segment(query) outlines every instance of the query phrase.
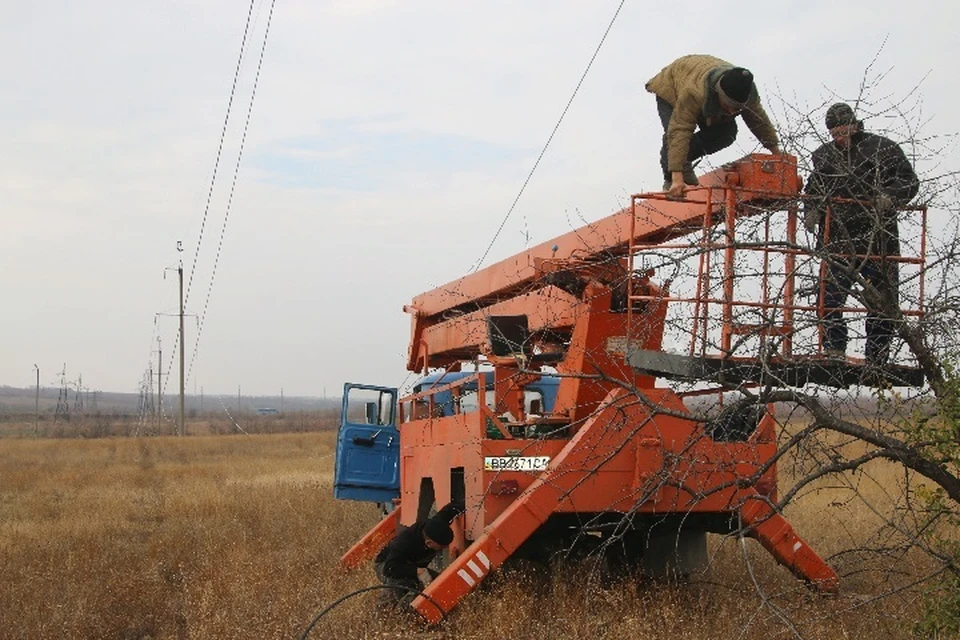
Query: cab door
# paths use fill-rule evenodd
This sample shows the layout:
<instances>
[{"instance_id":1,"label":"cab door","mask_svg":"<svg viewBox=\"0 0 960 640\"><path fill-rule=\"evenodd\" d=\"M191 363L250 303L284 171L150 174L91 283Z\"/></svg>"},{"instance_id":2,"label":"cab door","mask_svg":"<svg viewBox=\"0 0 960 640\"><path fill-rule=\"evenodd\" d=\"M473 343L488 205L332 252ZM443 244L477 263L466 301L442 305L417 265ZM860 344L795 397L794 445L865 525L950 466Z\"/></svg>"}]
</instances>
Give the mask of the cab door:
<instances>
[{"instance_id":1,"label":"cab door","mask_svg":"<svg viewBox=\"0 0 960 640\"><path fill-rule=\"evenodd\" d=\"M397 388L348 383L344 385L341 421L337 439L334 478L334 498L388 503L400 495L399 473L400 450L399 433L396 425L397 415Z\"/></svg>"}]
</instances>

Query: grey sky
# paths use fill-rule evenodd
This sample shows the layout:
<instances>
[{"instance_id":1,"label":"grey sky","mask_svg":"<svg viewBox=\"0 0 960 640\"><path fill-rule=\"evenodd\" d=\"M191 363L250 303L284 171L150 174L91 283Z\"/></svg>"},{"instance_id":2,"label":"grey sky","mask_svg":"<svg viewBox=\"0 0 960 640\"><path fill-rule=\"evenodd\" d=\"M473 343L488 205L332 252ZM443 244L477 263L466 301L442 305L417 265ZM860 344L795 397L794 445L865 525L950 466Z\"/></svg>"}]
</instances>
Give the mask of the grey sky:
<instances>
[{"instance_id":1,"label":"grey sky","mask_svg":"<svg viewBox=\"0 0 960 640\"><path fill-rule=\"evenodd\" d=\"M410 320L400 308L416 294L465 274L487 247L613 15L619 1L429 2L278 0L246 144L189 391L303 395L335 394L344 381L402 383ZM49 386L65 362L69 377L95 389L134 392L161 335L166 370L176 334L175 310L177 281L163 268L177 266L176 241L183 240L185 267L191 269L247 8L246 1L37 2L6 4L0 30L0 58L6 86L0 97L0 218L0 288L3 298L0 384L31 386L36 362ZM497 260L617 210L629 193L658 187L660 124L644 82L679 54L710 53L751 69L774 122L786 129L793 107L804 113L838 98L856 98L866 67L878 53L870 98L882 107L906 96L916 87L923 106L910 116L929 137L956 133L957 4L939 2L646 2L628 1L547 155L487 261ZM190 313L203 313L269 2L258 7L188 305ZM958 170L958 152L950 142L938 158L920 161L919 172ZM743 127L737 145L709 159L714 166L759 147ZM867 128L900 127L896 118L874 118ZM189 362L197 324L187 322Z\"/></svg>"}]
</instances>

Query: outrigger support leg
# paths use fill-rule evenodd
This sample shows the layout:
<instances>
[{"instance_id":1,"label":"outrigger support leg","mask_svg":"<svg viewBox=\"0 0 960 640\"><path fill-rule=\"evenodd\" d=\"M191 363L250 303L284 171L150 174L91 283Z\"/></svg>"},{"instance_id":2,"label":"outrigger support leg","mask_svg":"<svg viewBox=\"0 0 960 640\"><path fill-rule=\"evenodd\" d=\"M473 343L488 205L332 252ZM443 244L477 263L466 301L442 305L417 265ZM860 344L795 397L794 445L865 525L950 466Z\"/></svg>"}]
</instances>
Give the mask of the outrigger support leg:
<instances>
[{"instance_id":1,"label":"outrigger support leg","mask_svg":"<svg viewBox=\"0 0 960 640\"><path fill-rule=\"evenodd\" d=\"M401 504L396 504L394 509L387 515L342 556L340 561L341 568L349 570L357 568L374 557L380 550L396 536L401 510Z\"/></svg>"},{"instance_id":2,"label":"outrigger support leg","mask_svg":"<svg viewBox=\"0 0 960 640\"><path fill-rule=\"evenodd\" d=\"M780 563L789 569L799 578L806 581L822 592L835 593L839 590L839 578L835 572L793 529L789 522L772 507L767 500L757 494L755 498L746 500L740 508L741 521L749 536L755 538Z\"/></svg>"}]
</instances>

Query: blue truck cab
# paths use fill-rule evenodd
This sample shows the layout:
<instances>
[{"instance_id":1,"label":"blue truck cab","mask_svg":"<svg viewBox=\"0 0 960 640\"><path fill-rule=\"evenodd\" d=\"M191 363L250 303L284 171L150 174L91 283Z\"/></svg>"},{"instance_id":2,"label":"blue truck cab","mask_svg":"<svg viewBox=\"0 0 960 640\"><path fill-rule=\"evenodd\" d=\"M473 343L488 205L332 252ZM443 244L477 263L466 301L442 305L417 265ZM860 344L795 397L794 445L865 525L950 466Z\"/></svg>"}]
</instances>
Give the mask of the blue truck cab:
<instances>
[{"instance_id":1,"label":"blue truck cab","mask_svg":"<svg viewBox=\"0 0 960 640\"><path fill-rule=\"evenodd\" d=\"M346 383L344 387L340 426L337 437L334 476L334 498L389 504L400 495L400 437L398 419L398 388ZM524 391L524 411L531 415L551 413L555 403L559 381L559 377L544 375L539 380L526 384ZM477 381L464 383L457 399L450 389L433 395L435 417L452 415L455 409L454 402L459 402L459 412L477 411ZM476 372L437 372L423 377L412 388L413 394L476 376ZM488 392L485 396L488 405L492 410L494 378L492 371L483 371L479 373ZM426 418L426 413L418 415L416 405L405 419Z\"/></svg>"}]
</instances>

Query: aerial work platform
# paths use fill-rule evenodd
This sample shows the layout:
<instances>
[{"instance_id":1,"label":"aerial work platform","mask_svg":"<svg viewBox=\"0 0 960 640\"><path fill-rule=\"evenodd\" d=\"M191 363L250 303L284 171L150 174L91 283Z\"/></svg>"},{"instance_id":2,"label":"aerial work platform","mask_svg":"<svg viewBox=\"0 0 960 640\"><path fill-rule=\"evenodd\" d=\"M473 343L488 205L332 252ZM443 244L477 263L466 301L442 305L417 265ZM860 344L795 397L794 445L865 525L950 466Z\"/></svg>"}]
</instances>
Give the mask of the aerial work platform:
<instances>
[{"instance_id":1,"label":"aerial work platform","mask_svg":"<svg viewBox=\"0 0 960 640\"><path fill-rule=\"evenodd\" d=\"M661 275L667 267L678 275L665 281L662 294L656 297L635 289L636 277L628 280L630 307L663 301L670 305L674 321L668 315L666 332L674 331L672 349L645 350L636 340L628 340L628 362L638 370L664 379L732 385L749 384L797 387L812 384L841 388L857 385L887 387L924 385L923 372L912 362L894 354L885 365L869 364L854 351L844 356L823 353L823 322L828 259L863 261L871 258L823 253L813 235L797 237L802 199L794 157L752 155L701 178L701 186L690 189L686 200L700 207L700 226L687 219L684 238L664 238L641 232L642 218L667 198L662 192L633 195L633 227L628 252L630 273L645 270ZM901 255L883 258L900 267L899 313L903 319L921 319L924 313L927 207L906 207L901 216L912 225L913 235L903 239ZM847 326L858 327L870 312L858 299L856 286L842 311ZM850 345L863 344L862 335L853 334Z\"/></svg>"}]
</instances>

